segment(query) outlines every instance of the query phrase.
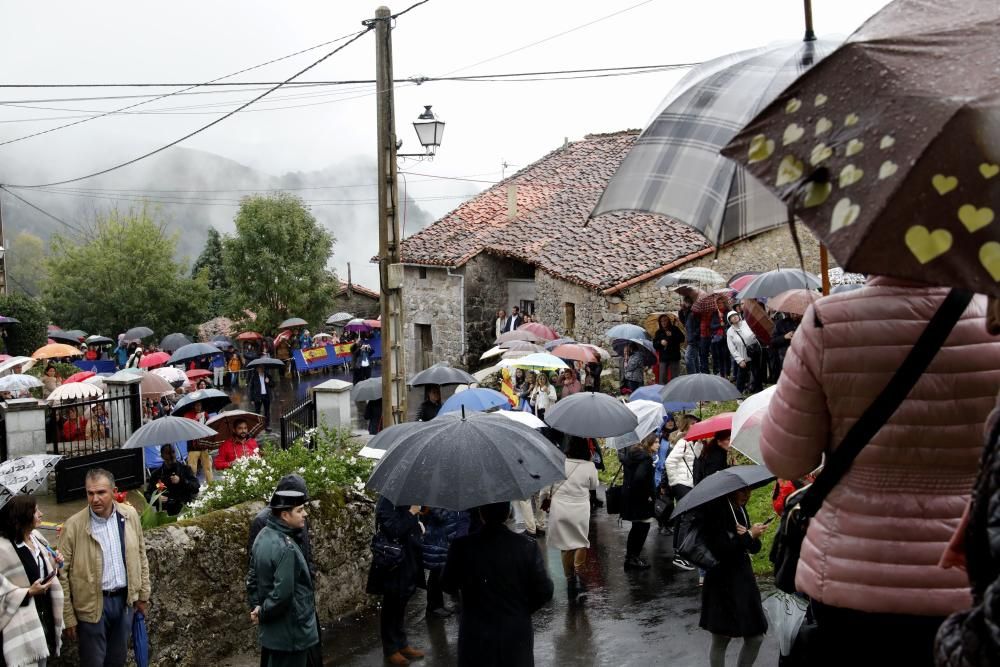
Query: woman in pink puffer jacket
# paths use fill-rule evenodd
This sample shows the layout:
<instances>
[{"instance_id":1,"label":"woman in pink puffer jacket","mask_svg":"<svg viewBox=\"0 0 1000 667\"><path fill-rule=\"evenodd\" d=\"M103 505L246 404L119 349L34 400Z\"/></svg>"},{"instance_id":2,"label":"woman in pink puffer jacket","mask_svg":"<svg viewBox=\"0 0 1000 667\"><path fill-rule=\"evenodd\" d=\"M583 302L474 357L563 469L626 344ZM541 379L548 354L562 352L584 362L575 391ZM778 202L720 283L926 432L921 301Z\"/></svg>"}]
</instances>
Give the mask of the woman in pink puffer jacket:
<instances>
[{"instance_id":1,"label":"woman in pink puffer jacket","mask_svg":"<svg viewBox=\"0 0 1000 667\"><path fill-rule=\"evenodd\" d=\"M891 647L897 664L930 664L934 632L945 616L970 605L968 582L962 572L938 568L938 562L962 516L975 479L982 446L982 431L1000 385L1000 342L985 332L986 299L978 295L966 310L935 359L891 419L866 446L810 523L797 570L796 587L812 598L821 636L830 664L875 658L871 645ZM781 479L798 479L818 467L887 384L949 291L875 276L863 289L821 299L808 311L795 335L762 431L761 448L766 465ZM913 651L909 660L900 651Z\"/></svg>"}]
</instances>

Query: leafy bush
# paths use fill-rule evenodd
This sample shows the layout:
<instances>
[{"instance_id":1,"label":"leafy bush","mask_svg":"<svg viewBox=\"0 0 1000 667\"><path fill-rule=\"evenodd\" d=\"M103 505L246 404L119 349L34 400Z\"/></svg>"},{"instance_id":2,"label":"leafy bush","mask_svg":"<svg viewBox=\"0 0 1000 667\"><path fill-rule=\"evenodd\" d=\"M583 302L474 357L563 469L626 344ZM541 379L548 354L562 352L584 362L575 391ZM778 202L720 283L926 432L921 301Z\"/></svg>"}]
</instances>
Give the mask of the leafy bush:
<instances>
[{"instance_id":1,"label":"leafy bush","mask_svg":"<svg viewBox=\"0 0 1000 667\"><path fill-rule=\"evenodd\" d=\"M373 461L357 456L362 444L351 437L349 431L321 427L308 433L286 450L271 444L263 444L260 456L237 459L228 469L223 478L212 482L185 510L184 517L197 516L253 500L268 501L281 477L295 472L303 477L310 495L315 495L328 488L349 486L362 493L373 466ZM307 448L303 441L311 435L317 444L314 449Z\"/></svg>"},{"instance_id":2,"label":"leafy bush","mask_svg":"<svg viewBox=\"0 0 1000 667\"><path fill-rule=\"evenodd\" d=\"M0 315L16 318L21 323L5 327L4 346L4 352L13 356L30 356L36 350L46 344L47 336L47 326L49 322L49 314L40 301L23 295L15 294L0 295Z\"/></svg>"}]
</instances>

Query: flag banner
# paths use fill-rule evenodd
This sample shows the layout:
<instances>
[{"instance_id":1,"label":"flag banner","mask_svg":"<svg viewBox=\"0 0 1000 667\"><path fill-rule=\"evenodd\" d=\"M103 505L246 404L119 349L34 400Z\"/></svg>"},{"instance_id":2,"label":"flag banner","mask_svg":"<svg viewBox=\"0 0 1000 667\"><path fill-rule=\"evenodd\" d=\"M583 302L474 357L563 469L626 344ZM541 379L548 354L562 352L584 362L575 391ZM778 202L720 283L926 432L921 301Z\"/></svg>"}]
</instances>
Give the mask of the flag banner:
<instances>
[{"instance_id":1,"label":"flag banner","mask_svg":"<svg viewBox=\"0 0 1000 667\"><path fill-rule=\"evenodd\" d=\"M514 390L513 380L511 376L509 368L502 368L502 374L501 391L508 399L513 407L517 407L520 401L520 397Z\"/></svg>"}]
</instances>

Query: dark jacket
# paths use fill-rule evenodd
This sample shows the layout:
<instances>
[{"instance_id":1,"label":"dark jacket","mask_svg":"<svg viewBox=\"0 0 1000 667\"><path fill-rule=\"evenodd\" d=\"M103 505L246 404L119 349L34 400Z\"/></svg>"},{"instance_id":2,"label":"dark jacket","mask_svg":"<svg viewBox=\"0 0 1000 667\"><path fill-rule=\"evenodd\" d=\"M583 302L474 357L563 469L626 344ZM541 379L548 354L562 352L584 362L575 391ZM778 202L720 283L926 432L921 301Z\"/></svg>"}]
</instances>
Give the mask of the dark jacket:
<instances>
[{"instance_id":1,"label":"dark jacket","mask_svg":"<svg viewBox=\"0 0 1000 667\"><path fill-rule=\"evenodd\" d=\"M254 541L265 526L272 513L269 507L264 507L251 521L249 532L247 550L248 558L252 557ZM307 519L305 529L297 532L293 537L297 542L308 564L311 576L315 579L316 569L313 559L309 531L309 523ZM275 491L292 490L307 494L307 487L302 477L294 473L282 477L277 484Z\"/></svg>"},{"instance_id":2,"label":"dark jacket","mask_svg":"<svg viewBox=\"0 0 1000 667\"><path fill-rule=\"evenodd\" d=\"M513 316L513 315L508 317L504 324L502 328L501 333L505 333L516 330L523 322L523 318L521 315Z\"/></svg>"},{"instance_id":3,"label":"dark jacket","mask_svg":"<svg viewBox=\"0 0 1000 667\"><path fill-rule=\"evenodd\" d=\"M387 537L400 543L403 548L403 563L389 571L374 565L370 567L366 590L370 594L396 595L407 599L419 587L426 588L422 558L422 542L419 517L410 513L408 506L397 507L384 497L380 497L376 505L376 530L382 531Z\"/></svg>"},{"instance_id":4,"label":"dark jacket","mask_svg":"<svg viewBox=\"0 0 1000 667\"><path fill-rule=\"evenodd\" d=\"M655 496L653 459L649 453L634 446L629 448L622 462L623 478L621 518L628 521L642 521L654 517L654 500Z\"/></svg>"},{"instance_id":5,"label":"dark jacket","mask_svg":"<svg viewBox=\"0 0 1000 667\"><path fill-rule=\"evenodd\" d=\"M787 316L775 321L774 329L771 336L770 347L776 351L785 351L791 345L791 340L784 338L787 333L795 331L798 327L798 323Z\"/></svg>"},{"instance_id":6,"label":"dark jacket","mask_svg":"<svg viewBox=\"0 0 1000 667\"><path fill-rule=\"evenodd\" d=\"M659 355L660 361L668 362L679 361L681 360L680 348L685 339L685 334L676 325L670 325L669 328L671 335L667 336L665 330L661 328L657 330L653 340L654 348ZM662 340L666 342L666 347L661 344Z\"/></svg>"},{"instance_id":7,"label":"dark jacket","mask_svg":"<svg viewBox=\"0 0 1000 667\"><path fill-rule=\"evenodd\" d=\"M264 377L267 394L262 396L260 388L260 381L257 372L250 373L247 379L248 395L250 402L255 403L264 400L270 400L273 392L273 386L269 375L265 370Z\"/></svg>"},{"instance_id":8,"label":"dark jacket","mask_svg":"<svg viewBox=\"0 0 1000 667\"><path fill-rule=\"evenodd\" d=\"M469 513L436 508L432 508L424 517L425 531L422 538L423 550L422 549L424 567L429 570L435 570L442 569L445 565L450 544L458 537L468 534L469 530Z\"/></svg>"},{"instance_id":9,"label":"dark jacket","mask_svg":"<svg viewBox=\"0 0 1000 667\"><path fill-rule=\"evenodd\" d=\"M442 404L433 402L429 400L424 400L418 409L417 416L418 421L429 421L435 418L440 410Z\"/></svg>"},{"instance_id":10,"label":"dark jacket","mask_svg":"<svg viewBox=\"0 0 1000 667\"><path fill-rule=\"evenodd\" d=\"M552 598L553 588L539 546L532 538L512 533L503 525L489 524L477 533L456 539L452 544L441 580L442 589L452 595L460 592L462 597L458 645L458 666L488 667L529 666L534 665L532 614Z\"/></svg>"},{"instance_id":11,"label":"dark jacket","mask_svg":"<svg viewBox=\"0 0 1000 667\"><path fill-rule=\"evenodd\" d=\"M294 537L298 531L272 516L254 543L251 566L247 576L248 603L251 609L260 606L258 633L262 647L276 651L302 651L319 643L319 636L312 580L306 560Z\"/></svg>"},{"instance_id":12,"label":"dark jacket","mask_svg":"<svg viewBox=\"0 0 1000 667\"><path fill-rule=\"evenodd\" d=\"M700 315L691 311L684 321L685 325L685 331L687 343L690 345L698 345L701 339L700 330Z\"/></svg>"},{"instance_id":13,"label":"dark jacket","mask_svg":"<svg viewBox=\"0 0 1000 667\"><path fill-rule=\"evenodd\" d=\"M695 460L694 466L692 471L694 484L696 485L704 479L715 472L728 468L727 451L719 447L712 447L710 450L702 452ZM707 443L703 446L708 447Z\"/></svg>"},{"instance_id":14,"label":"dark jacket","mask_svg":"<svg viewBox=\"0 0 1000 667\"><path fill-rule=\"evenodd\" d=\"M191 501L198 495L200 486L190 467L183 463L176 461L172 464L165 463L151 474L147 484L145 496L148 501L156 490L156 484L162 481L166 488L164 492L166 498L165 509L170 514L177 514L181 507ZM179 484L171 484L170 479L175 473L180 479Z\"/></svg>"}]
</instances>

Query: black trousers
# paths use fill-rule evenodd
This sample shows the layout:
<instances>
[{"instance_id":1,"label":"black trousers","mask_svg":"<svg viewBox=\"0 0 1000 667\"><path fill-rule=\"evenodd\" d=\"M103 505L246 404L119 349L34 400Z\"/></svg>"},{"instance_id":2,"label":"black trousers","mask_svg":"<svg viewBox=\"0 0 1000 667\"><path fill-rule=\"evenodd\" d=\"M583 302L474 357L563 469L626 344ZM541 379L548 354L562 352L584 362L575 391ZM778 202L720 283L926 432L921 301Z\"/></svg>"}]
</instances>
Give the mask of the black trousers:
<instances>
[{"instance_id":1,"label":"black trousers","mask_svg":"<svg viewBox=\"0 0 1000 667\"><path fill-rule=\"evenodd\" d=\"M440 581L443 569L433 569L428 571L427 581L426 602L427 600L426 608L428 612L444 607L444 596L441 588Z\"/></svg>"},{"instance_id":2,"label":"black trousers","mask_svg":"<svg viewBox=\"0 0 1000 667\"><path fill-rule=\"evenodd\" d=\"M682 521L687 515L682 515L674 520L674 527L673 544L675 556L677 555L677 550L681 543L684 533ZM685 485L670 485L670 492L677 504L692 488Z\"/></svg>"},{"instance_id":3,"label":"black trousers","mask_svg":"<svg viewBox=\"0 0 1000 667\"><path fill-rule=\"evenodd\" d=\"M650 529L651 524L643 521L633 521L627 538L626 549L626 558L637 558L640 554Z\"/></svg>"},{"instance_id":4,"label":"black trousers","mask_svg":"<svg viewBox=\"0 0 1000 667\"><path fill-rule=\"evenodd\" d=\"M809 664L824 667L851 665L855 667L898 665L910 667L934 667L933 643L938 629L944 621L944 617L929 617L900 614L879 614L829 606L814 601L811 606L817 625L814 639L810 637Z\"/></svg>"},{"instance_id":5,"label":"black trousers","mask_svg":"<svg viewBox=\"0 0 1000 667\"><path fill-rule=\"evenodd\" d=\"M380 632L384 655L389 656L408 646L408 642L404 626L405 620L406 606L409 600L409 595L403 596L393 593L383 595L380 619Z\"/></svg>"}]
</instances>

